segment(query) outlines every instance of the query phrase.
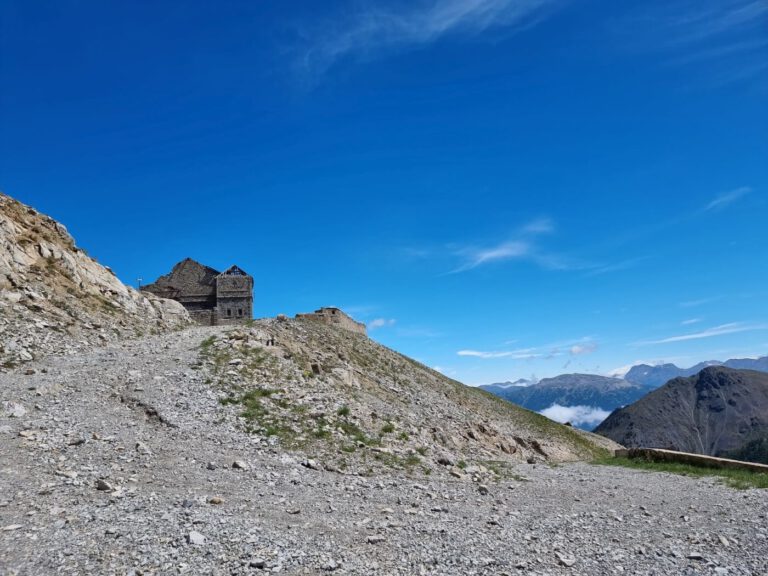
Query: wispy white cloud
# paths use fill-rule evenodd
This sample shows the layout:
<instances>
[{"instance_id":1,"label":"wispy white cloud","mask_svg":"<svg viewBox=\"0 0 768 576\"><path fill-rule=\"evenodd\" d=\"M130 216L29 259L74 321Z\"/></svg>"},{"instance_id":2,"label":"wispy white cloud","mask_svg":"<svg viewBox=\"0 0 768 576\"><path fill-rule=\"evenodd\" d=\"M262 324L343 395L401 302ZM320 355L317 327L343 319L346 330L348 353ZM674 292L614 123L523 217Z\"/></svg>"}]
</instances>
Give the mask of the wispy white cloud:
<instances>
[{"instance_id":1,"label":"wispy white cloud","mask_svg":"<svg viewBox=\"0 0 768 576\"><path fill-rule=\"evenodd\" d=\"M579 344L573 345L570 349L570 354L573 356L577 356L589 354L595 352L597 349L597 344L593 342L589 342L584 344Z\"/></svg>"},{"instance_id":2,"label":"wispy white cloud","mask_svg":"<svg viewBox=\"0 0 768 576\"><path fill-rule=\"evenodd\" d=\"M325 22L322 32L309 35L309 43L302 52L301 67L315 75L324 72L340 59L347 57L372 57L383 52L426 45L439 40L451 34L477 35L494 28L514 31L522 29L538 21L546 14L546 10L556 4L558 0L416 0L396 4L392 2L364 3L360 9L346 18L337 18L335 22Z\"/></svg>"},{"instance_id":3,"label":"wispy white cloud","mask_svg":"<svg viewBox=\"0 0 768 576\"><path fill-rule=\"evenodd\" d=\"M548 218L540 218L530 222L521 228L521 232L529 234L536 234L551 233L555 231L555 226L553 221Z\"/></svg>"},{"instance_id":4,"label":"wispy white cloud","mask_svg":"<svg viewBox=\"0 0 768 576\"><path fill-rule=\"evenodd\" d=\"M476 249L474 248L462 250L465 257L466 262L452 272L456 273L470 270L489 263L500 261L525 258L531 255L532 248L530 243L523 241L510 241L489 247Z\"/></svg>"},{"instance_id":5,"label":"wispy white cloud","mask_svg":"<svg viewBox=\"0 0 768 576\"><path fill-rule=\"evenodd\" d=\"M763 67L755 65L764 61L764 51L766 44L763 27L768 15L768 3L763 0L670 0L664 3L641 3L617 24L621 33L640 42L644 51L661 51L671 55L665 63L675 66L682 66L699 64L707 66L714 80L723 83L757 77Z\"/></svg>"},{"instance_id":6,"label":"wispy white cloud","mask_svg":"<svg viewBox=\"0 0 768 576\"><path fill-rule=\"evenodd\" d=\"M391 318L376 318L367 323L368 330L375 330L381 328L394 326L396 324L396 320Z\"/></svg>"},{"instance_id":7,"label":"wispy white cloud","mask_svg":"<svg viewBox=\"0 0 768 576\"><path fill-rule=\"evenodd\" d=\"M633 366L642 362L637 362L633 363L620 366L606 372L607 376L622 378L626 375Z\"/></svg>"},{"instance_id":8,"label":"wispy white cloud","mask_svg":"<svg viewBox=\"0 0 768 576\"><path fill-rule=\"evenodd\" d=\"M508 358L517 360L546 359L567 355L576 356L589 354L597 350L597 343L593 341L591 337L586 337L575 341L554 343L549 345L509 350L499 350L483 351L471 349L465 349L457 351L457 355L467 357L475 357L485 359L491 359Z\"/></svg>"},{"instance_id":9,"label":"wispy white cloud","mask_svg":"<svg viewBox=\"0 0 768 576\"><path fill-rule=\"evenodd\" d=\"M732 204L752 191L752 188L748 187L741 187L736 189L726 192L718 196L705 206L705 211L720 210Z\"/></svg>"},{"instance_id":10,"label":"wispy white cloud","mask_svg":"<svg viewBox=\"0 0 768 576\"><path fill-rule=\"evenodd\" d=\"M701 322L703 320L700 318L690 318L692 319L687 319L682 321L680 324L684 326L696 324Z\"/></svg>"},{"instance_id":11,"label":"wispy white cloud","mask_svg":"<svg viewBox=\"0 0 768 576\"><path fill-rule=\"evenodd\" d=\"M454 255L462 260L461 264L452 270L449 274L454 274L468 271L490 263L515 260L533 262L543 268L550 269L566 269L572 266L563 256L547 253L537 244L537 240L540 236L554 232L555 226L551 219L545 218L539 218L521 226L504 241L490 246L465 246L454 251Z\"/></svg>"},{"instance_id":12,"label":"wispy white cloud","mask_svg":"<svg viewBox=\"0 0 768 576\"><path fill-rule=\"evenodd\" d=\"M563 406L558 404L554 404L539 413L557 422L564 423L569 422L576 426L596 426L609 416L611 413L598 407L578 405L572 406Z\"/></svg>"},{"instance_id":13,"label":"wispy white cloud","mask_svg":"<svg viewBox=\"0 0 768 576\"><path fill-rule=\"evenodd\" d=\"M721 299L720 295L713 297L708 297L691 300L684 301L679 303L679 306L683 308L692 308L697 307L717 301Z\"/></svg>"},{"instance_id":14,"label":"wispy white cloud","mask_svg":"<svg viewBox=\"0 0 768 576\"><path fill-rule=\"evenodd\" d=\"M694 2L677 3L678 8L685 11L671 16L667 20L667 24L670 30L674 30L678 32L671 40L682 43L688 43L721 38L725 36L737 35L746 30L758 27L763 23L768 15L768 4L763 0L721 0L717 2L702 2L698 0Z\"/></svg>"},{"instance_id":15,"label":"wispy white cloud","mask_svg":"<svg viewBox=\"0 0 768 576\"><path fill-rule=\"evenodd\" d=\"M587 277L600 275L627 270L637 267L637 265L644 261L649 259L648 255L629 259L609 264L595 266L588 270L585 274Z\"/></svg>"},{"instance_id":16,"label":"wispy white cloud","mask_svg":"<svg viewBox=\"0 0 768 576\"><path fill-rule=\"evenodd\" d=\"M660 339L641 342L637 343L639 345L651 345L672 343L709 338L730 334L768 329L768 324L747 323L741 322L735 322L709 328L698 332L667 337Z\"/></svg>"},{"instance_id":17,"label":"wispy white cloud","mask_svg":"<svg viewBox=\"0 0 768 576\"><path fill-rule=\"evenodd\" d=\"M464 350L459 350L456 355L467 357L475 357L485 359L507 358L516 359L530 359L542 357L543 354L533 352L529 349L524 350L512 351L490 351Z\"/></svg>"}]
</instances>

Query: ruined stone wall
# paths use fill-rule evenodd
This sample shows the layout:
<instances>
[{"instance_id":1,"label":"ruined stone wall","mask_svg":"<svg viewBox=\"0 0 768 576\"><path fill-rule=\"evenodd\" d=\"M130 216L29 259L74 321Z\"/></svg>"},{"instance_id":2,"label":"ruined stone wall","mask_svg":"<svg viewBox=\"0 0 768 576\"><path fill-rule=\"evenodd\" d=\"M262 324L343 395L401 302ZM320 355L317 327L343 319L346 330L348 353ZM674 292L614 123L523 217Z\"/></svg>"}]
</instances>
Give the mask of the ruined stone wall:
<instances>
[{"instance_id":1,"label":"ruined stone wall","mask_svg":"<svg viewBox=\"0 0 768 576\"><path fill-rule=\"evenodd\" d=\"M194 322L200 325L207 326L211 326L216 325L216 309L198 310L189 310L188 308L188 313Z\"/></svg>"},{"instance_id":2,"label":"ruined stone wall","mask_svg":"<svg viewBox=\"0 0 768 576\"><path fill-rule=\"evenodd\" d=\"M302 314L297 314L296 318L302 320L318 321L345 329L359 334L367 335L366 325L356 321L341 310L337 308L321 308L312 313Z\"/></svg>"}]
</instances>

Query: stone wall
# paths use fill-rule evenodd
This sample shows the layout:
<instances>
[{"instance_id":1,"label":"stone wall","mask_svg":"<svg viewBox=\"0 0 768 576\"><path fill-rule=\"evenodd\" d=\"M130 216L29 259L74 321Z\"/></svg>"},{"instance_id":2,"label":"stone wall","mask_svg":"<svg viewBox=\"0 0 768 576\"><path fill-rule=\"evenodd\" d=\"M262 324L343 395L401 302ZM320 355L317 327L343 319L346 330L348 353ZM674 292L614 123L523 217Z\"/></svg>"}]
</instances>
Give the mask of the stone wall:
<instances>
[{"instance_id":1,"label":"stone wall","mask_svg":"<svg viewBox=\"0 0 768 576\"><path fill-rule=\"evenodd\" d=\"M319 321L331 325L337 326L356 333L367 335L366 324L356 321L338 308L332 307L325 307L319 309L312 313L297 314L295 319L304 320Z\"/></svg>"},{"instance_id":2,"label":"stone wall","mask_svg":"<svg viewBox=\"0 0 768 576\"><path fill-rule=\"evenodd\" d=\"M253 284L253 278L246 275L230 275L225 273L218 276L216 280L217 302L217 324L238 324L253 319L253 300L252 296Z\"/></svg>"},{"instance_id":3,"label":"stone wall","mask_svg":"<svg viewBox=\"0 0 768 576\"><path fill-rule=\"evenodd\" d=\"M194 322L200 325L207 326L211 326L216 325L216 310L212 309L190 310L188 308L188 313Z\"/></svg>"},{"instance_id":4,"label":"stone wall","mask_svg":"<svg viewBox=\"0 0 768 576\"><path fill-rule=\"evenodd\" d=\"M241 324L253 318L253 278L235 265L223 273L188 258L175 265L171 273L161 277L152 284L142 287L142 291L175 300L182 304L196 323L203 325L216 325Z\"/></svg>"},{"instance_id":5,"label":"stone wall","mask_svg":"<svg viewBox=\"0 0 768 576\"><path fill-rule=\"evenodd\" d=\"M672 462L712 468L731 469L741 469L761 473L768 473L768 465L716 457L699 454L688 453L663 449L645 448L622 448L614 451L614 456L632 459L641 459L653 462Z\"/></svg>"}]
</instances>

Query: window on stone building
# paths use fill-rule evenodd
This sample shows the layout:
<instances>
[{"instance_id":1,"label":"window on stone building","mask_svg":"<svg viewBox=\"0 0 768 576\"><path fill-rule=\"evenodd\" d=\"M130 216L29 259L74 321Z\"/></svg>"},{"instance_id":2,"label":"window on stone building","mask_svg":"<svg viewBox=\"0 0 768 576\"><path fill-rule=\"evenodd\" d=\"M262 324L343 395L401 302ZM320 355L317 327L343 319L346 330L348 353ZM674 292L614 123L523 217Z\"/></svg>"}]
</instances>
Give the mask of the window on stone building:
<instances>
[{"instance_id":1,"label":"window on stone building","mask_svg":"<svg viewBox=\"0 0 768 576\"><path fill-rule=\"evenodd\" d=\"M243 311L242 309L238 309L238 315L241 316L243 315Z\"/></svg>"},{"instance_id":2,"label":"window on stone building","mask_svg":"<svg viewBox=\"0 0 768 576\"><path fill-rule=\"evenodd\" d=\"M227 309L227 314L228 316L232 316L232 311L231 309Z\"/></svg>"}]
</instances>

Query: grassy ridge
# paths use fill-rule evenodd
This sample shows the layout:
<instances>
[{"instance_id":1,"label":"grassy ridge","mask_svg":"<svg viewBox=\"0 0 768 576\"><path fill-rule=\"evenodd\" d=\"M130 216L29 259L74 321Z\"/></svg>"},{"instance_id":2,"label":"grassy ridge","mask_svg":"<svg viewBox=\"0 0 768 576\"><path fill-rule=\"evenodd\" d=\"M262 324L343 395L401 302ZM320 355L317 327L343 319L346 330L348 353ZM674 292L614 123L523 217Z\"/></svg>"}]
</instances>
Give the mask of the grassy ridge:
<instances>
[{"instance_id":1,"label":"grassy ridge","mask_svg":"<svg viewBox=\"0 0 768 576\"><path fill-rule=\"evenodd\" d=\"M624 457L607 457L594 460L594 464L602 465L619 466L637 470L644 470L652 472L664 472L697 478L706 477L718 477L722 483L737 489L757 488L762 489L768 488L768 474L742 470L712 468L687 464L667 462L653 462L640 458L632 459Z\"/></svg>"}]
</instances>

